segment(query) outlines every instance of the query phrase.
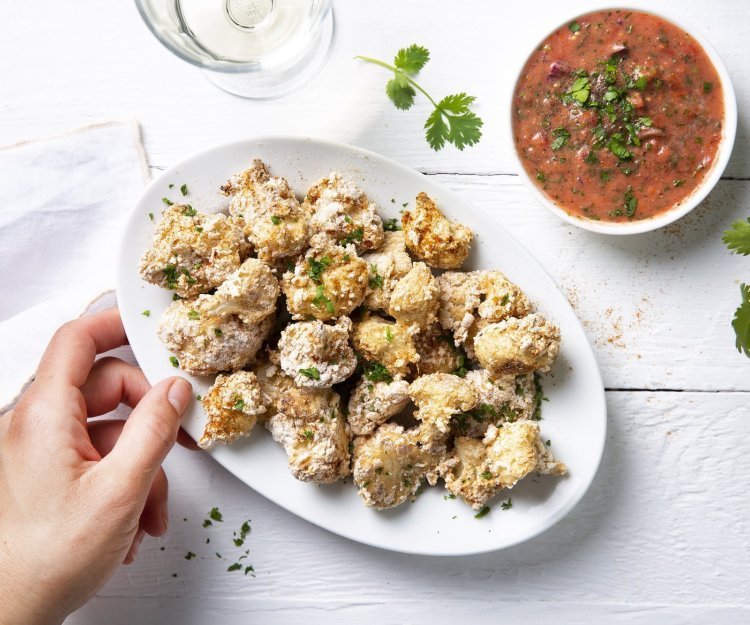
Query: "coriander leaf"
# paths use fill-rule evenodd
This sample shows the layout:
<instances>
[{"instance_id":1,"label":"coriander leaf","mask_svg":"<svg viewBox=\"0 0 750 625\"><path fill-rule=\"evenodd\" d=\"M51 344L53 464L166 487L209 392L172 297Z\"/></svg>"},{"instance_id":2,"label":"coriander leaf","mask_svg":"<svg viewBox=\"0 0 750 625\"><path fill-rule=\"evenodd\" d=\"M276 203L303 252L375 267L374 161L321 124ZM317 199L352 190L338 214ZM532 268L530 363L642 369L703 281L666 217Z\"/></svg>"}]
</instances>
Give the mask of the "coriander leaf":
<instances>
[{"instance_id":1,"label":"coriander leaf","mask_svg":"<svg viewBox=\"0 0 750 625\"><path fill-rule=\"evenodd\" d=\"M631 186L628 186L625 193L624 198L624 205L625 213L628 218L632 218L636 211L638 202L633 193Z\"/></svg>"},{"instance_id":2,"label":"coriander leaf","mask_svg":"<svg viewBox=\"0 0 750 625\"><path fill-rule=\"evenodd\" d=\"M608 150L616 156L621 160L628 160L633 157L633 153L626 148L622 143L622 142L615 137L612 137L609 142L607 146Z\"/></svg>"},{"instance_id":3,"label":"coriander leaf","mask_svg":"<svg viewBox=\"0 0 750 625\"><path fill-rule=\"evenodd\" d=\"M750 358L750 288L745 284L740 284L741 294L741 304L737 309L732 323L736 336L736 349Z\"/></svg>"},{"instance_id":4,"label":"coriander leaf","mask_svg":"<svg viewBox=\"0 0 750 625\"><path fill-rule=\"evenodd\" d=\"M750 255L750 217L746 221L740 220L733 223L730 230L725 231L722 240L732 252L744 255Z\"/></svg>"},{"instance_id":5,"label":"coriander leaf","mask_svg":"<svg viewBox=\"0 0 750 625\"><path fill-rule=\"evenodd\" d=\"M320 374L319 370L315 367L311 367L309 368L305 368L299 369L299 373L301 374L309 379L320 380Z\"/></svg>"},{"instance_id":6,"label":"coriander leaf","mask_svg":"<svg viewBox=\"0 0 750 625\"><path fill-rule=\"evenodd\" d=\"M477 99L462 92L461 93L449 95L443 98L438 104L438 108L451 113L459 115L468 112L470 105Z\"/></svg>"},{"instance_id":7,"label":"coriander leaf","mask_svg":"<svg viewBox=\"0 0 750 625\"><path fill-rule=\"evenodd\" d=\"M405 110L409 109L413 105L416 94L415 90L408 82L402 74L395 74L397 75L386 83L386 94L398 109Z\"/></svg>"},{"instance_id":8,"label":"coriander leaf","mask_svg":"<svg viewBox=\"0 0 750 625\"><path fill-rule=\"evenodd\" d=\"M448 139L453 145L461 151L467 146L471 146L477 143L481 137L481 133L480 129L483 124L482 120L473 112L468 111L462 115L449 118L450 133Z\"/></svg>"},{"instance_id":9,"label":"coriander leaf","mask_svg":"<svg viewBox=\"0 0 750 625\"><path fill-rule=\"evenodd\" d=\"M429 52L425 47L413 44L405 48L400 49L397 53L394 59L394 66L402 70L408 74L414 74L420 71L429 60L430 56Z\"/></svg>"},{"instance_id":10,"label":"coriander leaf","mask_svg":"<svg viewBox=\"0 0 750 625\"><path fill-rule=\"evenodd\" d=\"M436 108L430 115L425 123L424 127L426 130L426 138L430 146L436 151L443 148L450 135L450 131L448 126L444 119L440 110Z\"/></svg>"}]
</instances>

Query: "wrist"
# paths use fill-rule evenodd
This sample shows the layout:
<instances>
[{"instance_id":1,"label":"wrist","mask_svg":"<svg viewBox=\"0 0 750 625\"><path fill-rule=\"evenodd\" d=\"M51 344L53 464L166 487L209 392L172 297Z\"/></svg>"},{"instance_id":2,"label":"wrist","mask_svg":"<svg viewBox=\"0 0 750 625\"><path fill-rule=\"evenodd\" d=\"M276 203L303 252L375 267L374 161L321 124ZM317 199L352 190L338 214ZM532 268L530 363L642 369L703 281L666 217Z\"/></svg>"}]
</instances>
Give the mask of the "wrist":
<instances>
[{"instance_id":1,"label":"wrist","mask_svg":"<svg viewBox=\"0 0 750 625\"><path fill-rule=\"evenodd\" d=\"M49 602L39 596L40 589L28 587L33 583L29 576L18 570L13 565L13 560L5 553L0 553L0 607L0 625L60 625L65 617L60 615Z\"/></svg>"}]
</instances>

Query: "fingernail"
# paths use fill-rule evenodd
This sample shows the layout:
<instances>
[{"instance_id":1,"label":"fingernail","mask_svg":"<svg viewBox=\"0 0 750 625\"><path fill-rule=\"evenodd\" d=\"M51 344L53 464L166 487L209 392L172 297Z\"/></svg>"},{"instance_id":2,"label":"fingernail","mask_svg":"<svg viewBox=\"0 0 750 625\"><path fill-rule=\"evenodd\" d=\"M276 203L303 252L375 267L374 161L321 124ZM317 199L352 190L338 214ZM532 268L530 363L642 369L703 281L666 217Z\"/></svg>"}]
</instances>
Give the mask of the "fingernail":
<instances>
[{"instance_id":1,"label":"fingernail","mask_svg":"<svg viewBox=\"0 0 750 625\"><path fill-rule=\"evenodd\" d=\"M161 517L163 532L165 534L168 528L169 520L169 515L168 510L165 509L162 514L162 519Z\"/></svg>"},{"instance_id":2,"label":"fingernail","mask_svg":"<svg viewBox=\"0 0 750 625\"><path fill-rule=\"evenodd\" d=\"M186 379L177 377L168 390L168 400L178 414L182 414L190 401L192 397L192 386Z\"/></svg>"}]
</instances>

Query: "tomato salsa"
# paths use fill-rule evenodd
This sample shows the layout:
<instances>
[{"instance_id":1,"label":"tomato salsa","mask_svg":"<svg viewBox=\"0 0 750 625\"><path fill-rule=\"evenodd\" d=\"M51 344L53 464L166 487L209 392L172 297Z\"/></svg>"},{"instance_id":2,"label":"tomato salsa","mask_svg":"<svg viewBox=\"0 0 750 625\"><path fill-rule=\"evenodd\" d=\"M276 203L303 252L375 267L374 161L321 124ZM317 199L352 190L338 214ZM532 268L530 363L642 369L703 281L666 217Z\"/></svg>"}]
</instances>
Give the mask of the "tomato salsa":
<instances>
[{"instance_id":1,"label":"tomato salsa","mask_svg":"<svg viewBox=\"0 0 750 625\"><path fill-rule=\"evenodd\" d=\"M515 87L513 113L514 141L524 167L547 196L565 211L580 218L614 222L646 219L662 213L682 203L700 184L714 162L722 136L724 105L720 79L710 59L694 38L670 22L649 13L623 10L606 10L585 15L553 32L529 58Z\"/></svg>"}]
</instances>

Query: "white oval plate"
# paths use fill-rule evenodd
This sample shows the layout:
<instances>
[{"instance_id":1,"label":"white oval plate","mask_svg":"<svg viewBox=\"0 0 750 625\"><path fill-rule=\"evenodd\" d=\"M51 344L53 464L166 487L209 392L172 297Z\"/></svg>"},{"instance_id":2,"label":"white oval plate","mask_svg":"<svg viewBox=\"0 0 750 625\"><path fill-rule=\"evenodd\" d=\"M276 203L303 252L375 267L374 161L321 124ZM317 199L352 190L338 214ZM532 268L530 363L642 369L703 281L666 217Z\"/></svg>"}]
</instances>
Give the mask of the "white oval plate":
<instances>
[{"instance_id":1,"label":"white oval plate","mask_svg":"<svg viewBox=\"0 0 750 625\"><path fill-rule=\"evenodd\" d=\"M603 451L606 429L606 405L600 373L582 327L566 299L540 264L493 219L428 177L374 153L344 145L310 139L269 137L222 145L194 155L168 169L144 191L124 232L118 272L117 296L127 334L135 356L151 384L177 373L156 334L159 317L172 300L170 292L144 282L138 276L138 260L150 241L154 224L148 217L151 212L158 221L163 197L182 201L179 187L187 183L190 192L184 200L205 213L226 210L229 201L217 191L232 173L244 170L255 156L267 161L274 175L284 176L301 196L313 182L335 170L354 180L377 204L383 218L398 217L404 203L411 207L418 192L426 191L449 218L468 225L476 235L465 269L498 268L525 291L538 310L560 326L563 339L560 357L543 384L548 401L543 404L542 436L570 471L566 477L527 478L505 496L512 495L512 509L503 511L499 499L492 503L492 512L477 520L474 511L460 500L446 500L443 487L427 488L415 501L382 513L364 507L351 482L321 487L295 480L287 470L285 453L260 424L248 440L229 446L217 446L208 453L250 487L291 512L327 530L362 543L399 552L430 555L465 555L502 549L534 537L564 517L582 497L594 478ZM197 400L184 415L183 428L196 440L201 436L205 415ZM212 379L188 376L197 394L205 393ZM141 315L148 308L151 317Z\"/></svg>"}]
</instances>

